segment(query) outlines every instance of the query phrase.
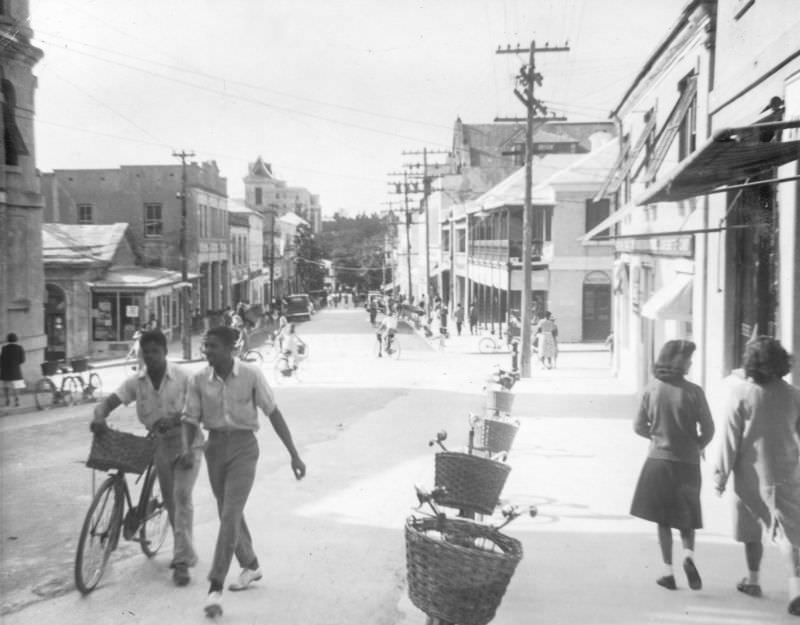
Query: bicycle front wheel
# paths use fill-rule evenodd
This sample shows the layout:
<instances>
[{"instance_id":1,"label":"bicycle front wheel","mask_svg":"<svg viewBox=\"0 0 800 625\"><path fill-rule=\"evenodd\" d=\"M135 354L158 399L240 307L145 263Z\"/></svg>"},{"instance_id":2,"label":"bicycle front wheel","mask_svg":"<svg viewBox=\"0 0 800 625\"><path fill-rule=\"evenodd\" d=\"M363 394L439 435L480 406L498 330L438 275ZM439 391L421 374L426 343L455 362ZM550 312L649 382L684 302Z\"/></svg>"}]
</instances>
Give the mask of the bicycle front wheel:
<instances>
[{"instance_id":1,"label":"bicycle front wheel","mask_svg":"<svg viewBox=\"0 0 800 625\"><path fill-rule=\"evenodd\" d=\"M170 525L167 511L155 468L150 471L145 483L140 501L141 524L139 534L141 549L148 558L155 556L163 545L169 531Z\"/></svg>"},{"instance_id":2,"label":"bicycle front wheel","mask_svg":"<svg viewBox=\"0 0 800 625\"><path fill-rule=\"evenodd\" d=\"M482 353L492 353L497 349L495 340L491 337L487 336L482 338L481 338L478 344L479 352Z\"/></svg>"},{"instance_id":3,"label":"bicycle front wheel","mask_svg":"<svg viewBox=\"0 0 800 625\"><path fill-rule=\"evenodd\" d=\"M91 373L89 376L89 398L93 400L98 400L102 398L102 381L98 373Z\"/></svg>"},{"instance_id":4,"label":"bicycle front wheel","mask_svg":"<svg viewBox=\"0 0 800 625\"><path fill-rule=\"evenodd\" d=\"M392 359L397 360L400 358L401 350L400 346L396 338L386 349L386 355Z\"/></svg>"},{"instance_id":5,"label":"bicycle front wheel","mask_svg":"<svg viewBox=\"0 0 800 625\"><path fill-rule=\"evenodd\" d=\"M74 570L76 586L83 595L88 594L96 587L103 575L109 558L117 543L121 525L119 509L121 502L117 503L117 494L114 477L110 477L100 486L93 499L82 527L78 543Z\"/></svg>"},{"instance_id":6,"label":"bicycle front wheel","mask_svg":"<svg viewBox=\"0 0 800 625\"><path fill-rule=\"evenodd\" d=\"M54 402L56 390L55 384L48 378L43 378L38 380L35 386L35 403L38 410L43 410L52 406Z\"/></svg>"},{"instance_id":7,"label":"bicycle front wheel","mask_svg":"<svg viewBox=\"0 0 800 625\"><path fill-rule=\"evenodd\" d=\"M75 404L79 399L81 395L81 386L74 376L68 376L63 379L61 386L61 398L64 404L69 406Z\"/></svg>"}]
</instances>

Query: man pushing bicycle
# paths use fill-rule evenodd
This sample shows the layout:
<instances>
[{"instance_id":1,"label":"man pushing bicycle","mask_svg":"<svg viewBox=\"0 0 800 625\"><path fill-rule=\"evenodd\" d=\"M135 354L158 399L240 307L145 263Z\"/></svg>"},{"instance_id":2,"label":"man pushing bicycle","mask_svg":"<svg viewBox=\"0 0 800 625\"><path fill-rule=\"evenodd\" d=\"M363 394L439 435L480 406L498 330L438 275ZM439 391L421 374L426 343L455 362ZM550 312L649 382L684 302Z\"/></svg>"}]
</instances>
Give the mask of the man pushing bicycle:
<instances>
[{"instance_id":1,"label":"man pushing bicycle","mask_svg":"<svg viewBox=\"0 0 800 625\"><path fill-rule=\"evenodd\" d=\"M393 309L382 321L376 334L379 345L379 350L378 357L382 357L384 346L387 350L390 347L396 333L398 325L397 314Z\"/></svg>"},{"instance_id":2,"label":"man pushing bicycle","mask_svg":"<svg viewBox=\"0 0 800 625\"><path fill-rule=\"evenodd\" d=\"M167 361L167 342L164 334L158 329L143 331L139 340L144 367L126 379L119 388L95 407L91 430L100 437L108 428L106 421L107 416L120 405L135 402L139 420L156 439L155 463L158 477L174 534L174 550L172 563L174 584L184 586L190 582L189 567L196 565L197 559L192 542L193 514L192 491L198 475L202 457L203 437L200 430L196 430L192 440L182 440L188 435L181 426L181 416L187 394L189 378L182 370ZM190 450L191 461L182 455L185 449Z\"/></svg>"}]
</instances>

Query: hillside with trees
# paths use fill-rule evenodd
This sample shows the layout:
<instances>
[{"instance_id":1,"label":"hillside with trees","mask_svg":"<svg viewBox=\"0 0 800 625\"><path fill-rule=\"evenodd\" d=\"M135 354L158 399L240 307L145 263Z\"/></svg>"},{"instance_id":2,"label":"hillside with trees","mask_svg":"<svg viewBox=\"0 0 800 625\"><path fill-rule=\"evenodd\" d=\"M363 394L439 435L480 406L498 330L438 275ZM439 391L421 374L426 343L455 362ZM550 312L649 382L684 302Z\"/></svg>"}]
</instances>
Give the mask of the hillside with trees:
<instances>
[{"instance_id":1,"label":"hillside with trees","mask_svg":"<svg viewBox=\"0 0 800 625\"><path fill-rule=\"evenodd\" d=\"M363 214L351 217L336 212L332 219L323 222L319 242L322 255L333 262L337 283L344 286L358 289L362 291L379 289L383 281L385 235L387 231L387 221L378 214L369 215ZM391 269L386 267L386 279L391 281Z\"/></svg>"}]
</instances>

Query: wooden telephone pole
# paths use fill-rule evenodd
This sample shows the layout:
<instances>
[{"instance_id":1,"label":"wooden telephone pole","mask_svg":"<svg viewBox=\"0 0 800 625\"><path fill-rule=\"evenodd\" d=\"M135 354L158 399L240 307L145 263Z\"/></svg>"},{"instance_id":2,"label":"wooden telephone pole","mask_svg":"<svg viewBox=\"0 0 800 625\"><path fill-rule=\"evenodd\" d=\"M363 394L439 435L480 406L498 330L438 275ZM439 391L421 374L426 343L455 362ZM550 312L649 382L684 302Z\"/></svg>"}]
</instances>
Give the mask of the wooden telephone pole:
<instances>
[{"instance_id":1,"label":"wooden telephone pole","mask_svg":"<svg viewBox=\"0 0 800 625\"><path fill-rule=\"evenodd\" d=\"M403 183L398 183L390 182L389 184L395 186L395 194L402 194L404 199L405 226L407 245L407 252L406 256L407 264L407 297L410 301L412 294L412 284L411 259L412 249L410 235L410 228L412 221L409 206L409 193L419 193L418 184L412 189L408 180L409 176L407 171L402 171ZM388 175L401 175L400 172L392 172Z\"/></svg>"},{"instance_id":2,"label":"wooden telephone pole","mask_svg":"<svg viewBox=\"0 0 800 625\"><path fill-rule=\"evenodd\" d=\"M532 299L531 295L532 275L532 229L533 223L532 196L533 132L537 111L546 116L547 108L534 97L534 85L542 85L542 75L535 70L535 53L570 51L568 46L552 47L548 44L537 49L535 41L531 41L530 48L498 47L496 54L512 54L529 53L529 63L521 67L517 81L526 87L524 96L516 87L513 94L525 105L527 111L526 122L525 177L525 193L523 217L523 248L522 252L523 280L521 299L521 346L520 371L521 377L527 378L531 376L531 331Z\"/></svg>"},{"instance_id":3,"label":"wooden telephone pole","mask_svg":"<svg viewBox=\"0 0 800 625\"><path fill-rule=\"evenodd\" d=\"M188 280L187 235L187 190L186 159L194 157L195 153L183 151L173 153L174 157L180 158L182 166L182 183L180 195L181 203L181 222L180 241L182 296L181 332L183 360L191 360L191 284Z\"/></svg>"}]
</instances>

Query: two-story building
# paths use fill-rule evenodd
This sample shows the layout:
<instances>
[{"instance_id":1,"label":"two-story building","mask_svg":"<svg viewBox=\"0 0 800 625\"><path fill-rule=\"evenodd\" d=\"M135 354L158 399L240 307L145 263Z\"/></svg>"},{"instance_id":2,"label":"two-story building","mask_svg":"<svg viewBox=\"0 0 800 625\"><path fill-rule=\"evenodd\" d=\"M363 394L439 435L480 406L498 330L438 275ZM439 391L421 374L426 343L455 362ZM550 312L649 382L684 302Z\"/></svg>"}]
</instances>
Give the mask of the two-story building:
<instances>
[{"instance_id":1,"label":"two-story building","mask_svg":"<svg viewBox=\"0 0 800 625\"><path fill-rule=\"evenodd\" d=\"M640 387L646 382L655 352L666 339L687 337L698 344L692 376L712 390L729 371L740 364L744 345L754 334L776 335L790 350L800 345L798 257L797 178L800 153L800 49L797 38L800 16L790 0L694 0L687 2L674 24L648 59L615 110L627 139L607 190L617 210L586 238L600 241L599 231L611 228L617 251L615 274L615 332L620 371L633 377ZM800 374L796 364L792 374L796 382Z\"/></svg>"},{"instance_id":2,"label":"two-story building","mask_svg":"<svg viewBox=\"0 0 800 625\"><path fill-rule=\"evenodd\" d=\"M532 296L534 316L542 316L547 309L557 318L560 339L567 342L605 340L610 330L610 310L612 247L603 243L590 248L582 246L578 239L608 214L608 203L593 200L618 155L617 140L607 132L592 134L589 152L552 154L537 159L533 167L532 203L533 207ZM442 264L454 277L450 284L453 301L467 308L474 303L479 313L479 320L493 328L505 324L510 310L520 310L523 278L522 253L525 171L523 167L475 200L453 206L447 219L441 223Z\"/></svg>"},{"instance_id":3,"label":"two-story building","mask_svg":"<svg viewBox=\"0 0 800 625\"><path fill-rule=\"evenodd\" d=\"M231 199L228 204L231 241L229 255L231 266L231 297L233 302L244 302L252 305L268 303L268 286L269 282L268 269L264 264L265 248L263 233L263 215L257 211L252 210L246 206L244 200Z\"/></svg>"}]
</instances>

